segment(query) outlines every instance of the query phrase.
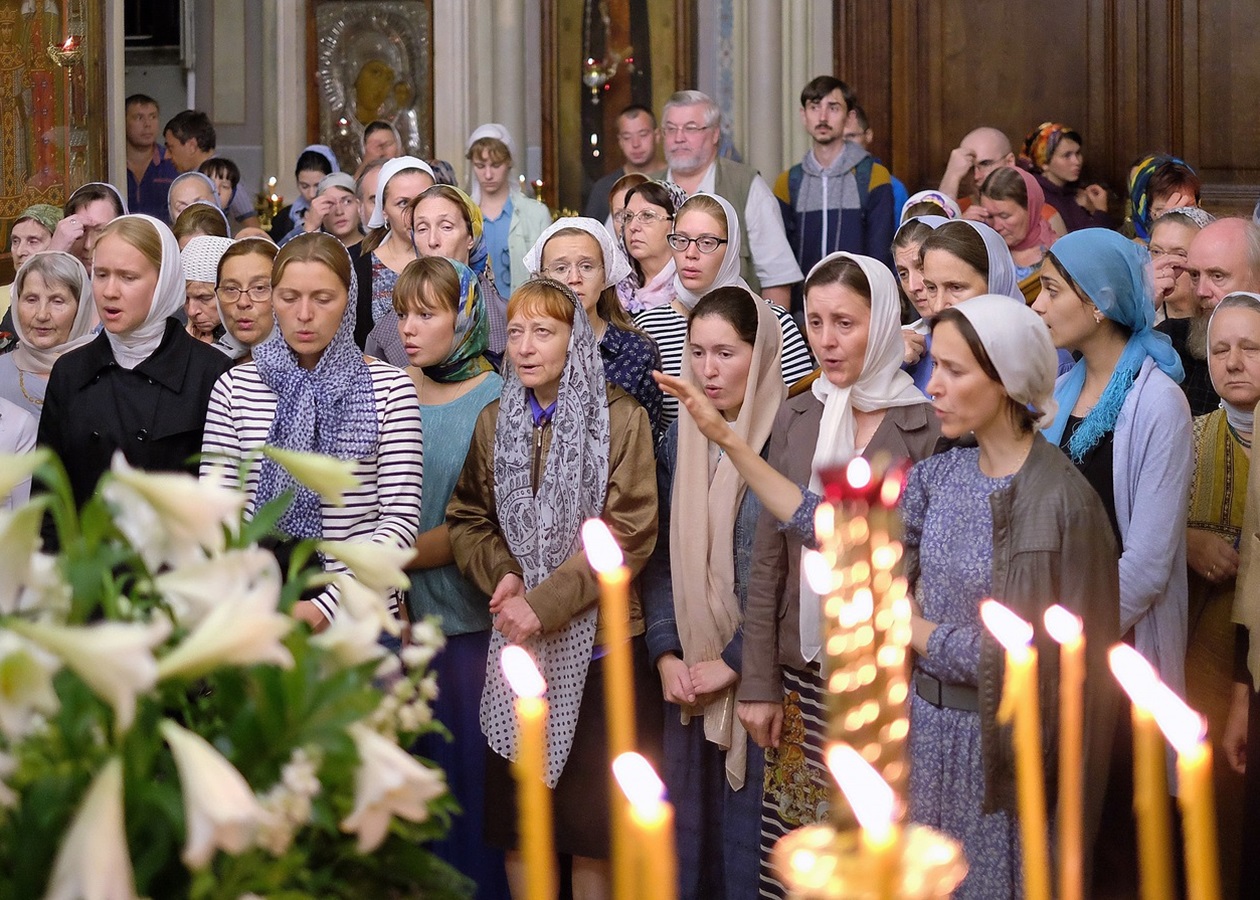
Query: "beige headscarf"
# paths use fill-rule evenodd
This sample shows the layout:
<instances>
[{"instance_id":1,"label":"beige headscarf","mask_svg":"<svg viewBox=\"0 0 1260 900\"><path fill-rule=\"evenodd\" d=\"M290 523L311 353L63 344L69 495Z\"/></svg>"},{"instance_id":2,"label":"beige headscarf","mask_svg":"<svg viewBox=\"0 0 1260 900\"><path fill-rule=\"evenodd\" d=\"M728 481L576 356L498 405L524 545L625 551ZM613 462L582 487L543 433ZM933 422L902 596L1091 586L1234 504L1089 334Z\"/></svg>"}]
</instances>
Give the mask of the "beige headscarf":
<instances>
[{"instance_id":1,"label":"beige headscarf","mask_svg":"<svg viewBox=\"0 0 1260 900\"><path fill-rule=\"evenodd\" d=\"M676 623L687 664L718 659L742 621L742 611L735 591L734 562L734 525L747 485L728 457L717 455L686 411L678 418L678 444L672 498L670 558ZM748 302L757 308L758 325L743 403L732 428L737 437L758 451L768 440L775 417L787 391L780 373L783 341L781 328L771 308L748 293ZM726 774L731 788L737 790L744 786L746 762L746 733L735 715L735 690L733 685L703 707L705 738L726 750ZM684 352L681 376L696 383L690 367L690 354ZM702 535L707 537L707 553L695 552ZM684 724L700 709L683 711Z\"/></svg>"}]
</instances>

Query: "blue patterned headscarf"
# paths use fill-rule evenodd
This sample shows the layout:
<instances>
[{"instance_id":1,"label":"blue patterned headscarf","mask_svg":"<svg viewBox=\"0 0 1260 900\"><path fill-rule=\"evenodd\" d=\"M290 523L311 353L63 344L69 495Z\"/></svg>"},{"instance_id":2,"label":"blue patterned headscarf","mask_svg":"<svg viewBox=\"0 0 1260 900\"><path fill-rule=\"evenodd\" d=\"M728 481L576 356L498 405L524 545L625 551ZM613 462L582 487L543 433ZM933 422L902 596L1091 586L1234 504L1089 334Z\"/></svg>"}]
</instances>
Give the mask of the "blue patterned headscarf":
<instances>
[{"instance_id":1,"label":"blue patterned headscarf","mask_svg":"<svg viewBox=\"0 0 1260 900\"><path fill-rule=\"evenodd\" d=\"M1194 175L1194 170L1187 162L1170 155L1152 155L1142 160L1132 171L1129 186L1129 203L1131 218L1137 237L1144 241L1149 241L1152 222L1151 205L1153 199L1150 195L1149 184L1150 179L1159 168L1168 163L1182 166Z\"/></svg>"},{"instance_id":2,"label":"blue patterned headscarf","mask_svg":"<svg viewBox=\"0 0 1260 900\"><path fill-rule=\"evenodd\" d=\"M1059 239L1050 252L1051 262L1072 280L1104 316L1131 331L1131 335L1099 400L1072 435L1067 450L1077 464L1114 426L1125 399L1145 359L1150 356L1158 367L1180 384L1185 374L1179 357L1167 336L1154 330L1153 279L1149 251L1117 233L1106 229L1083 229ZM1087 363L1082 359L1061 379L1054 393L1060 408L1053 422L1045 431L1046 438L1057 445L1061 441L1067 421L1085 383Z\"/></svg>"},{"instance_id":3,"label":"blue patterned headscarf","mask_svg":"<svg viewBox=\"0 0 1260 900\"><path fill-rule=\"evenodd\" d=\"M348 301L338 329L314 368L309 371L300 365L295 351L288 345L278 324L267 338L254 348L253 360L264 383L277 395L276 411L266 442L282 449L319 453L345 460L364 459L376 453L380 431L370 370L354 340L357 297L357 280L351 276L348 286ZM291 489L294 499L278 524L282 531L295 538L319 538L323 532L323 518L319 494L297 482L284 468L264 456L255 505L256 509ZM300 236L289 243L280 256L314 242L326 242L343 254L347 252L341 243L329 235L314 233Z\"/></svg>"},{"instance_id":4,"label":"blue patterned headscarf","mask_svg":"<svg viewBox=\"0 0 1260 900\"><path fill-rule=\"evenodd\" d=\"M482 373L492 371L492 367L484 355L487 349L489 333L488 321L477 275L471 268L455 260L446 259L454 268L459 278L459 290L454 339L450 352L440 363L423 367L424 374L436 382L445 383L465 381Z\"/></svg>"}]
</instances>

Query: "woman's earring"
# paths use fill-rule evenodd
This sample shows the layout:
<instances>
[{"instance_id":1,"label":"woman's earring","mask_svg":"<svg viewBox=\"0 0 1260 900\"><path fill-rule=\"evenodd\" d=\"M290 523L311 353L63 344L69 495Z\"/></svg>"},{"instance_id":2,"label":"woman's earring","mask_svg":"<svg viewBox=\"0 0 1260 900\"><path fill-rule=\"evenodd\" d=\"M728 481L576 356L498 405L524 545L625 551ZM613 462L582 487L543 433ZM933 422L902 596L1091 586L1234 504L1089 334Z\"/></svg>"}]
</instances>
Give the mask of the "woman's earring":
<instances>
[{"instance_id":1,"label":"woman's earring","mask_svg":"<svg viewBox=\"0 0 1260 900\"><path fill-rule=\"evenodd\" d=\"M1093 313L1093 317L1096 324L1100 324L1104 320L1104 316L1101 311L1095 308Z\"/></svg>"}]
</instances>

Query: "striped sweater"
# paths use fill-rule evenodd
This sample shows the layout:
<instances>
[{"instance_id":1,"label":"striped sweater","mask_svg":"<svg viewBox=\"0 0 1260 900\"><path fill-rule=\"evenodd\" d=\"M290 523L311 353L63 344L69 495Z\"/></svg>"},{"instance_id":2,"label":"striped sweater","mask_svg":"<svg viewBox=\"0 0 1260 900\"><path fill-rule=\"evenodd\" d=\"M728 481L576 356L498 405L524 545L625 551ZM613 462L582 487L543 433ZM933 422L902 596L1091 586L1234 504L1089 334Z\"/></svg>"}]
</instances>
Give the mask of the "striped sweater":
<instances>
[{"instance_id":1,"label":"striped sweater","mask_svg":"<svg viewBox=\"0 0 1260 900\"><path fill-rule=\"evenodd\" d=\"M419 531L423 446L420 414L413 383L404 372L376 359L369 362L381 437L375 457L357 460L353 469L360 486L344 495L344 506L322 505L324 540L374 541L402 548L413 546ZM278 402L275 393L263 382L253 362L231 368L218 379L210 398L204 434L202 472L227 459L229 478L234 478L243 463L246 515L253 515L262 459L258 451L265 444ZM336 613L339 592L331 586L313 600L330 621ZM329 557L324 566L331 573L345 573L345 565ZM390 596L390 609L397 611L399 596Z\"/></svg>"}]
</instances>

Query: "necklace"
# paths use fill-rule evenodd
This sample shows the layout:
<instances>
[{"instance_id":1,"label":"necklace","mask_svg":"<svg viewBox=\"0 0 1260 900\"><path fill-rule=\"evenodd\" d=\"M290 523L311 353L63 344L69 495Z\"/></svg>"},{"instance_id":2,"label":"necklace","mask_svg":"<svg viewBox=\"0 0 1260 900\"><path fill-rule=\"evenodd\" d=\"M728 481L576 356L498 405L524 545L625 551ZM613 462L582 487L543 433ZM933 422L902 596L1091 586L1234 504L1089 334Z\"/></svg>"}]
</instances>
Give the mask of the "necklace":
<instances>
[{"instance_id":1,"label":"necklace","mask_svg":"<svg viewBox=\"0 0 1260 900\"><path fill-rule=\"evenodd\" d=\"M32 397L30 393L26 390L25 381L26 372L19 368L19 387L25 399L35 406L40 407L44 406L44 399Z\"/></svg>"}]
</instances>

